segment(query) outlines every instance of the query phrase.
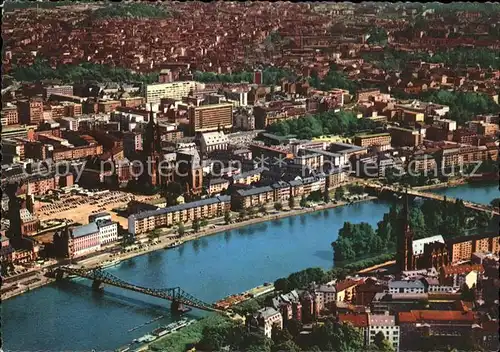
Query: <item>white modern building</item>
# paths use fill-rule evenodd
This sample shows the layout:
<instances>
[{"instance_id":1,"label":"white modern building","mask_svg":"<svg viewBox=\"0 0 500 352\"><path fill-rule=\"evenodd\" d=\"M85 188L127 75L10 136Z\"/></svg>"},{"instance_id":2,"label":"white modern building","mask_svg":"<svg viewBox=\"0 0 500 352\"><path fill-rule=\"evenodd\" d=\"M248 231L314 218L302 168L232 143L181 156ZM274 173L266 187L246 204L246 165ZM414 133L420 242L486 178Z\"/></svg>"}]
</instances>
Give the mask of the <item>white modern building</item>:
<instances>
[{"instance_id":1,"label":"white modern building","mask_svg":"<svg viewBox=\"0 0 500 352\"><path fill-rule=\"evenodd\" d=\"M196 81L177 81L179 82L161 83L152 84L146 86L146 103L160 103L161 98L168 98L175 99L180 101L183 97L187 97L191 91L196 90Z\"/></svg>"},{"instance_id":2,"label":"white modern building","mask_svg":"<svg viewBox=\"0 0 500 352\"><path fill-rule=\"evenodd\" d=\"M444 243L444 238L440 235L435 235L437 236L432 236L412 241L413 256L419 256L424 254L425 243L426 244L437 242Z\"/></svg>"},{"instance_id":3,"label":"white modern building","mask_svg":"<svg viewBox=\"0 0 500 352\"><path fill-rule=\"evenodd\" d=\"M226 98L230 100L236 101L238 102L238 106L244 107L248 105L248 92L244 91L225 91L224 93Z\"/></svg>"},{"instance_id":4,"label":"white modern building","mask_svg":"<svg viewBox=\"0 0 500 352\"><path fill-rule=\"evenodd\" d=\"M118 223L110 220L97 220L96 223L98 227L99 231L99 237L101 245L107 244L116 241L118 238Z\"/></svg>"},{"instance_id":5,"label":"white modern building","mask_svg":"<svg viewBox=\"0 0 500 352\"><path fill-rule=\"evenodd\" d=\"M373 314L369 314L368 319L367 344L368 345L373 343L377 333L382 332L385 338L393 347L396 352L400 351L399 350L400 338L400 327L396 325L395 316L391 315Z\"/></svg>"},{"instance_id":6,"label":"white modern building","mask_svg":"<svg viewBox=\"0 0 500 352\"><path fill-rule=\"evenodd\" d=\"M280 312L275 309L271 307L266 307L257 311L257 315L253 317L256 324L257 322L259 330L263 330L265 337L271 338L272 329L274 326L280 329L284 328L283 327L283 320Z\"/></svg>"},{"instance_id":7,"label":"white modern building","mask_svg":"<svg viewBox=\"0 0 500 352\"><path fill-rule=\"evenodd\" d=\"M424 293L425 291L425 286L420 280L410 281L399 281L395 280L388 283L388 289L390 294L403 293Z\"/></svg>"},{"instance_id":8,"label":"white modern building","mask_svg":"<svg viewBox=\"0 0 500 352\"><path fill-rule=\"evenodd\" d=\"M209 153L216 150L226 150L229 144L229 140L227 136L222 132L208 132L206 133L202 133L200 139L200 148L202 153Z\"/></svg>"},{"instance_id":9,"label":"white modern building","mask_svg":"<svg viewBox=\"0 0 500 352\"><path fill-rule=\"evenodd\" d=\"M336 301L336 291L335 284L333 283L327 283L327 284L315 286L314 291L319 307L320 310L324 308L329 306L331 303Z\"/></svg>"}]
</instances>

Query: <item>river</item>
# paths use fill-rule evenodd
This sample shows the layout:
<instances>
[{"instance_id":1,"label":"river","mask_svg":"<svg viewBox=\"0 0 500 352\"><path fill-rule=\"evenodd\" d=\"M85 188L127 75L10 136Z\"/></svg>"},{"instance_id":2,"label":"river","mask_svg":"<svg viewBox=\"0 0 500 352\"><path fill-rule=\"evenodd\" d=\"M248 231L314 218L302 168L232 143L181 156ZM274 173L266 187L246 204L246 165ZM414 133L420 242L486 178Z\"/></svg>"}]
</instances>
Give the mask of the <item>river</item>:
<instances>
[{"instance_id":1,"label":"river","mask_svg":"<svg viewBox=\"0 0 500 352\"><path fill-rule=\"evenodd\" d=\"M158 251L128 260L115 267L106 270L124 280L145 286L157 288L178 286L194 296L207 302L213 302L225 296L239 292L308 267L331 268L333 261L330 243L336 239L339 230L345 221L356 223L363 221L375 225L389 209L390 203L379 201L370 201L343 207L248 226L186 243L178 248ZM7 300L2 305L3 350L20 350L24 351L41 350L111 350L151 331L158 326L172 321L169 310L169 303L160 299L111 287L105 287L104 292L92 292L89 282L83 279L74 279L68 281L58 282ZM499 195L489 186L480 187L464 185L448 191L450 196L477 201L473 194L480 193L479 199L491 197L480 203L487 203ZM164 317L133 331L129 330L162 316ZM193 311L191 315L195 317L204 313ZM456 195L456 189L462 190Z\"/></svg>"},{"instance_id":2,"label":"river","mask_svg":"<svg viewBox=\"0 0 500 352\"><path fill-rule=\"evenodd\" d=\"M496 198L500 197L500 194L498 182L491 182L493 183L481 184L466 184L455 187L431 190L431 192L436 193L442 194L454 198L459 198L463 200L468 201L474 202L480 204L484 204L489 205L492 200Z\"/></svg>"}]
</instances>

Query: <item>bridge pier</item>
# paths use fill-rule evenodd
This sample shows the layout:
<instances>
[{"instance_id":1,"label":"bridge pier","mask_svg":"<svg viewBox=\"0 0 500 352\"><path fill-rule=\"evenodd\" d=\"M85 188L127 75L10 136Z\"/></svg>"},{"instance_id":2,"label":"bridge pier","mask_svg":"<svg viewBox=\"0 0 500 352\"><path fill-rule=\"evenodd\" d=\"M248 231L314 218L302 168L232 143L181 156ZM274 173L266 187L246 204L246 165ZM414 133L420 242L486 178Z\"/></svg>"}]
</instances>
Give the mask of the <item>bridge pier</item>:
<instances>
[{"instance_id":1,"label":"bridge pier","mask_svg":"<svg viewBox=\"0 0 500 352\"><path fill-rule=\"evenodd\" d=\"M92 289L95 291L99 291L103 290L104 285L101 281L97 280L94 280L92 284Z\"/></svg>"},{"instance_id":2,"label":"bridge pier","mask_svg":"<svg viewBox=\"0 0 500 352\"><path fill-rule=\"evenodd\" d=\"M177 314L181 314L191 310L190 309L190 308L185 307L183 303L177 300L173 300L171 304L171 309L172 313Z\"/></svg>"}]
</instances>

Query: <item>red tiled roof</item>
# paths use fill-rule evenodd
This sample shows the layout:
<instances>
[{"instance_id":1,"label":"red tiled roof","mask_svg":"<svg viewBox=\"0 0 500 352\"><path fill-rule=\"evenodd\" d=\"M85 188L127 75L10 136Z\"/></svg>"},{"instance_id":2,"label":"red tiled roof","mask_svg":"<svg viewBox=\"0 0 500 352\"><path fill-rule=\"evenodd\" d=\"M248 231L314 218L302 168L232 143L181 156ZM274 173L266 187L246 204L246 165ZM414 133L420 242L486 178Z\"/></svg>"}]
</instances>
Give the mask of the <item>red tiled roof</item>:
<instances>
[{"instance_id":1,"label":"red tiled roof","mask_svg":"<svg viewBox=\"0 0 500 352\"><path fill-rule=\"evenodd\" d=\"M462 274L472 272L470 271L484 272L484 268L482 264L472 264L474 265L469 265L449 266L445 266L442 268L445 276L457 274Z\"/></svg>"},{"instance_id":2,"label":"red tiled roof","mask_svg":"<svg viewBox=\"0 0 500 352\"><path fill-rule=\"evenodd\" d=\"M340 292L346 289L356 285L361 284L365 281L363 280L355 280L347 279L336 284L335 287L337 292Z\"/></svg>"},{"instance_id":3,"label":"red tiled roof","mask_svg":"<svg viewBox=\"0 0 500 352\"><path fill-rule=\"evenodd\" d=\"M432 292L433 293L428 293L428 299L431 300L459 300L461 295L460 293L446 292L440 292L436 293Z\"/></svg>"},{"instance_id":4,"label":"red tiled roof","mask_svg":"<svg viewBox=\"0 0 500 352\"><path fill-rule=\"evenodd\" d=\"M368 316L365 312L365 314L339 314L339 321L343 323L347 322L351 323L354 327L362 328L363 327L367 327L368 325Z\"/></svg>"},{"instance_id":5,"label":"red tiled roof","mask_svg":"<svg viewBox=\"0 0 500 352\"><path fill-rule=\"evenodd\" d=\"M471 322L471 323L475 320L475 316L474 312L470 311L465 312L459 311L418 310L413 310L409 312L400 312L398 315L400 323L411 323L415 322L436 321L454 321Z\"/></svg>"}]
</instances>

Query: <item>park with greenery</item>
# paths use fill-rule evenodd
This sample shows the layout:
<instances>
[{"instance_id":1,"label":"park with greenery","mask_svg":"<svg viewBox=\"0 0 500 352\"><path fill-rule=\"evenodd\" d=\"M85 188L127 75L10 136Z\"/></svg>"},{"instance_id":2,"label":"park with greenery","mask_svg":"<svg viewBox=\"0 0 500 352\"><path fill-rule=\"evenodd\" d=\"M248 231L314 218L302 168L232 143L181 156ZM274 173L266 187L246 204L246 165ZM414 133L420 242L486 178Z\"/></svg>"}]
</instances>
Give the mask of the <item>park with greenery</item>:
<instances>
[{"instance_id":1,"label":"park with greenery","mask_svg":"<svg viewBox=\"0 0 500 352\"><path fill-rule=\"evenodd\" d=\"M500 105L496 104L492 98L483 93L471 92L464 92L441 90L436 91L427 91L417 95L412 95L401 92L394 92L396 97L404 99L418 99L426 102L430 102L449 106L450 110L448 114L449 118L456 121L460 124L464 124L467 122L472 120L474 116L481 114L490 114L500 112Z\"/></svg>"},{"instance_id":2,"label":"park with greenery","mask_svg":"<svg viewBox=\"0 0 500 352\"><path fill-rule=\"evenodd\" d=\"M253 71L245 71L223 74L218 74L214 72L207 72L195 71L193 78L197 81L207 83L230 83L253 82ZM266 85L276 85L283 79L295 80L298 76L288 69L273 67L267 67L262 69L263 83Z\"/></svg>"},{"instance_id":3,"label":"park with greenery","mask_svg":"<svg viewBox=\"0 0 500 352\"><path fill-rule=\"evenodd\" d=\"M386 341L384 335L379 335L372 345L365 348L363 335L360 330L347 323L338 323L332 318L328 318L323 324L314 326L308 335L300 334L302 323L292 319L285 324L283 330L273 328L271 339L267 338L260 332L250 330L242 325L235 323L231 325L213 325L204 327L201 340L196 346L201 350L208 351L220 351L225 349L229 351L274 352L285 351L289 352L312 351L359 351L363 349L370 351L380 351L389 352L393 351L391 344Z\"/></svg>"},{"instance_id":4,"label":"park with greenery","mask_svg":"<svg viewBox=\"0 0 500 352\"><path fill-rule=\"evenodd\" d=\"M338 265L329 270L325 270L321 268L310 268L297 272L291 274L287 277L277 279L274 283L275 289L280 292L288 292L295 289L301 289L308 286L312 283L322 284L337 279L341 280L350 275L355 274L357 271L381 264L394 259L395 255L391 253L372 255L370 258L352 261Z\"/></svg>"},{"instance_id":5,"label":"park with greenery","mask_svg":"<svg viewBox=\"0 0 500 352\"><path fill-rule=\"evenodd\" d=\"M388 71L399 71L405 67L405 63L418 60L431 63L442 63L446 66L451 67L472 67L479 65L483 68L487 68L491 66L494 70L500 68L500 59L497 51L487 48L464 48L460 47L437 51L431 54L425 51L407 52L387 47L381 52L375 52L361 54L364 60L372 63L378 67ZM376 35L377 40L383 38L383 34ZM384 33L381 29L373 31L376 33Z\"/></svg>"},{"instance_id":6,"label":"park with greenery","mask_svg":"<svg viewBox=\"0 0 500 352\"><path fill-rule=\"evenodd\" d=\"M328 111L322 113L279 122L268 126L267 131L268 132L283 136L286 136L292 133L301 139L310 139L324 135L351 135L363 131L371 130L377 127L373 121L366 119L358 119L355 113L346 111L342 111L336 112L332 111Z\"/></svg>"},{"instance_id":7,"label":"park with greenery","mask_svg":"<svg viewBox=\"0 0 500 352\"><path fill-rule=\"evenodd\" d=\"M489 227L490 217L487 213L466 208L463 201L458 199L454 202L448 201L445 196L444 201L427 199L421 202L413 202L409 215L409 224L414 235L414 239L418 239L437 235L441 235L445 238L449 238L467 235L472 230L484 231ZM332 244L335 262L339 263L380 253L395 252L397 239L402 233L403 223L403 209L392 205L388 213L384 214L383 219L378 224L375 230L370 224L363 222L356 225L346 221L340 230L338 237Z\"/></svg>"},{"instance_id":8,"label":"park with greenery","mask_svg":"<svg viewBox=\"0 0 500 352\"><path fill-rule=\"evenodd\" d=\"M66 83L73 83L96 82L100 83L107 82L116 82L139 83L151 84L158 81L158 74L154 73L142 74L133 72L130 70L118 67L91 63L71 64L62 64L53 69L45 59L36 59L32 66L19 66L13 65L12 69L9 73L15 80L22 82L34 82L48 80L57 80Z\"/></svg>"}]
</instances>

